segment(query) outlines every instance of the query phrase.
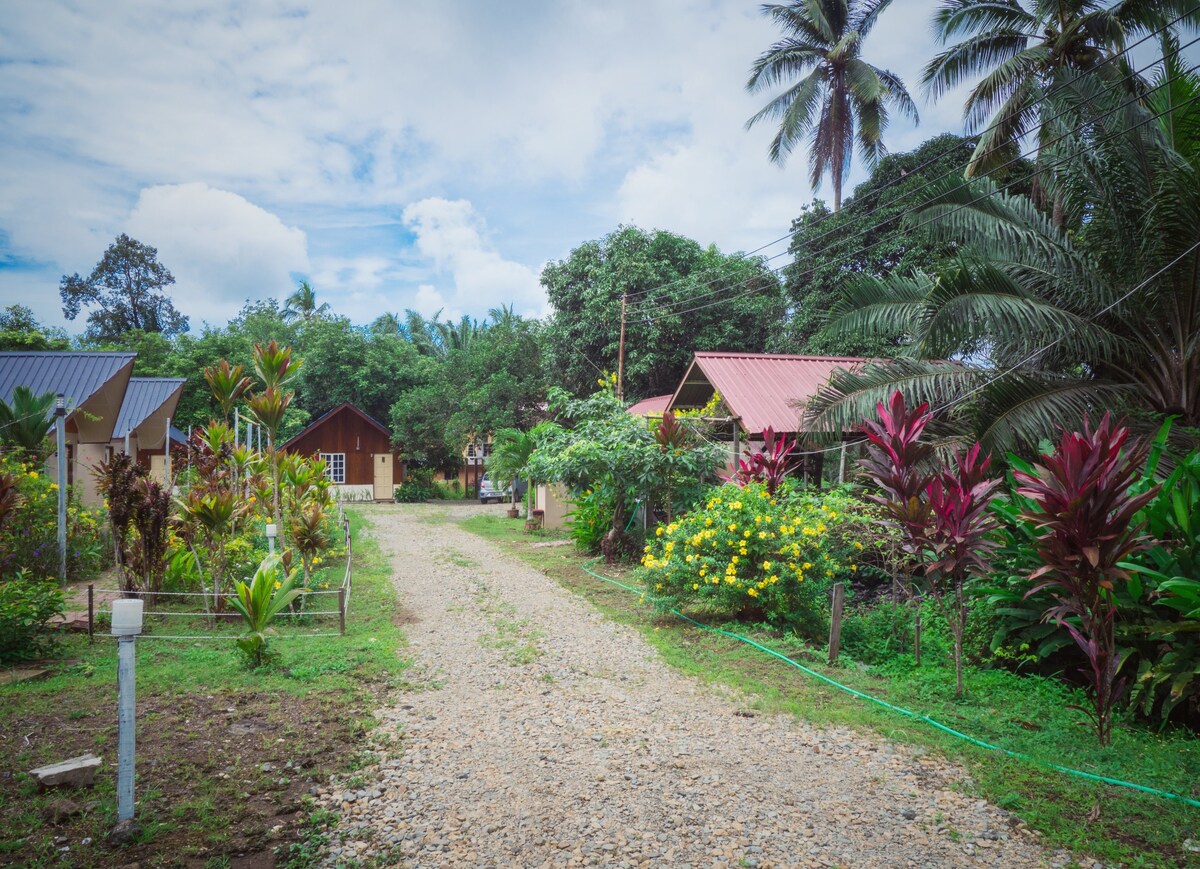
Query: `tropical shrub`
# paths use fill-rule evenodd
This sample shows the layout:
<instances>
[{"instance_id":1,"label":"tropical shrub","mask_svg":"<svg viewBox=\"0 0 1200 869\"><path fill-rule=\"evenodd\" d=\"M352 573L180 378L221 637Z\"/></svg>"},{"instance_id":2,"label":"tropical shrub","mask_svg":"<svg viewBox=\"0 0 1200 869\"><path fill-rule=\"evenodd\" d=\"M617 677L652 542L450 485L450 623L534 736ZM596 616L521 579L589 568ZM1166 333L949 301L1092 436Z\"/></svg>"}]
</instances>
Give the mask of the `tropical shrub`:
<instances>
[{"instance_id":1,"label":"tropical shrub","mask_svg":"<svg viewBox=\"0 0 1200 869\"><path fill-rule=\"evenodd\" d=\"M747 447L744 451L744 458L739 458L737 471L729 480L740 487L752 482L758 482L765 485L769 494L773 496L778 487L794 467L794 461L789 456L795 444L784 435L777 436L771 426L763 429L764 449L760 451L752 451Z\"/></svg>"},{"instance_id":2,"label":"tropical shrub","mask_svg":"<svg viewBox=\"0 0 1200 869\"><path fill-rule=\"evenodd\" d=\"M62 614L65 604L65 596L54 579L39 578L25 571L19 571L14 575L0 581L0 664L42 657L53 649L55 637L49 628L49 622Z\"/></svg>"},{"instance_id":3,"label":"tropical shrub","mask_svg":"<svg viewBox=\"0 0 1200 869\"><path fill-rule=\"evenodd\" d=\"M310 591L297 585L297 571L293 570L285 573L282 556L274 555L263 560L250 583L235 581L236 598L231 599L231 605L244 619L247 631L237 642L238 647L252 667L258 667L270 662L275 656L268 647L268 637L275 632L271 625L276 616L285 609L299 596Z\"/></svg>"},{"instance_id":4,"label":"tropical shrub","mask_svg":"<svg viewBox=\"0 0 1200 869\"><path fill-rule=\"evenodd\" d=\"M612 527L613 506L610 498L605 492L588 489L572 497L572 506L567 518L566 525L569 534L579 549L591 553L599 553L605 536Z\"/></svg>"},{"instance_id":5,"label":"tropical shrub","mask_svg":"<svg viewBox=\"0 0 1200 869\"><path fill-rule=\"evenodd\" d=\"M31 576L57 576L59 571L59 552L57 542L58 485L46 475L40 464L29 464L12 455L2 455L0 459L0 474L10 479L10 497L15 498L18 506L10 510L7 522L0 526L0 576L9 576L23 569ZM69 491L67 510L67 573L69 579L83 579L93 576L112 561L108 534L100 513L83 508L74 493Z\"/></svg>"},{"instance_id":6,"label":"tropical shrub","mask_svg":"<svg viewBox=\"0 0 1200 869\"><path fill-rule=\"evenodd\" d=\"M395 489L394 500L399 503L418 503L440 498L442 492L433 480L434 472L431 468L410 468L407 473L405 481Z\"/></svg>"},{"instance_id":7,"label":"tropical shrub","mask_svg":"<svg viewBox=\"0 0 1200 869\"><path fill-rule=\"evenodd\" d=\"M1034 591L1048 591L1057 603L1044 616L1064 626L1089 661L1084 674L1091 689L1093 708L1087 712L1101 746L1110 743L1112 711L1122 692L1125 680L1118 677L1121 661L1115 638L1116 600L1114 592L1117 581L1130 579L1129 571L1119 565L1150 545L1134 516L1157 495L1157 486L1137 495L1130 489L1144 454L1137 441L1127 446L1129 431L1106 414L1094 430L1085 422L1083 432L1064 432L1053 455L1044 455L1031 473L1015 471L1020 494L1034 501L1036 509L1025 514L1038 530L1038 554L1044 564L1030 576Z\"/></svg>"},{"instance_id":8,"label":"tropical shrub","mask_svg":"<svg viewBox=\"0 0 1200 869\"><path fill-rule=\"evenodd\" d=\"M763 620L791 627L813 640L824 634L827 592L833 581L855 577L871 512L867 505L843 489L821 492L797 489L784 483L772 497L765 484L752 482L742 487L730 484L713 489L704 504L676 521L657 528L643 555L643 580L649 594L664 605L673 607L702 605L746 619Z\"/></svg>"}]
</instances>

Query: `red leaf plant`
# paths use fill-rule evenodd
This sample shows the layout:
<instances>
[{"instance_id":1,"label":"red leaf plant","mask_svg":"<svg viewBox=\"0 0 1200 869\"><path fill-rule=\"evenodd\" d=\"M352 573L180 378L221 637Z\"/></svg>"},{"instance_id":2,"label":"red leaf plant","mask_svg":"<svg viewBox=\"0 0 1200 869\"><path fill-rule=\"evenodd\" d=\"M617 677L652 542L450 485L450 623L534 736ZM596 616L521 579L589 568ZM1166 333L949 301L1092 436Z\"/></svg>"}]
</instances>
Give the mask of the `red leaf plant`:
<instances>
[{"instance_id":1,"label":"red leaf plant","mask_svg":"<svg viewBox=\"0 0 1200 869\"><path fill-rule=\"evenodd\" d=\"M1102 746L1111 742L1112 711L1123 691L1126 679L1117 679L1121 663L1114 636L1116 608L1113 592L1116 580L1129 580L1129 574L1117 565L1152 543L1133 522L1135 514L1158 494L1158 485L1138 495L1130 491L1146 451L1138 440L1128 444L1129 433L1122 423L1113 424L1107 412L1093 431L1085 418L1083 433L1064 431L1054 455L1044 455L1031 474L1015 470L1019 493L1035 502L1037 509L1022 513L1038 530L1038 555L1044 564L1028 577L1033 584L1026 597L1046 589L1059 603L1047 610L1043 617L1065 627L1089 661L1084 671L1092 691L1093 709L1085 710Z\"/></svg>"},{"instance_id":2,"label":"red leaf plant","mask_svg":"<svg viewBox=\"0 0 1200 869\"><path fill-rule=\"evenodd\" d=\"M883 495L868 495L869 499L883 508L886 517L901 533L904 550L911 556L919 556L921 549L921 542L930 523L930 506L924 498L932 477L927 466L934 449L930 446L919 442L931 416L925 403L913 409L906 408L903 395L896 390L886 406L882 401L877 404L878 421L865 419L861 428L868 441L866 456L858 464L882 491Z\"/></svg>"},{"instance_id":3,"label":"red leaf plant","mask_svg":"<svg viewBox=\"0 0 1200 869\"><path fill-rule=\"evenodd\" d=\"M978 443L956 458L955 467L943 467L925 489L932 520L920 541L929 560L925 561L925 572L930 590L942 609L953 636L957 697L964 694L962 652L968 613L964 598L964 585L969 576L987 573L991 567L991 556L998 544L990 537L999 523L989 510L989 503L1001 483L1001 479L988 477L991 455L980 459L980 447Z\"/></svg>"},{"instance_id":4,"label":"red leaf plant","mask_svg":"<svg viewBox=\"0 0 1200 869\"><path fill-rule=\"evenodd\" d=\"M739 459L739 467L729 481L743 487L752 482L759 482L765 484L768 494L773 497L778 487L795 466L795 462L790 459L790 454L795 445L795 441L789 441L785 434L777 436L772 427L768 426L763 430L764 450L751 453L748 447L745 451L746 459Z\"/></svg>"}]
</instances>

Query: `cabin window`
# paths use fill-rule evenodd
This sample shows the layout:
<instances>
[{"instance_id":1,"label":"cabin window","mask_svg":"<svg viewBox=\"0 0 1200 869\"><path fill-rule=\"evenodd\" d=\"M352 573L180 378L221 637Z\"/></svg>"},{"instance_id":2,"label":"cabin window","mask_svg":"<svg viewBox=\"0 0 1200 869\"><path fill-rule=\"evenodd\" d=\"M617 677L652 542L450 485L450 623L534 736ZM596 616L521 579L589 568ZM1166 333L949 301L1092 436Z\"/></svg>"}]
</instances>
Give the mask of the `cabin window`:
<instances>
[{"instance_id":1,"label":"cabin window","mask_svg":"<svg viewBox=\"0 0 1200 869\"><path fill-rule=\"evenodd\" d=\"M345 484L345 453L320 453L319 458L324 460L326 464L325 477L331 482L335 484Z\"/></svg>"}]
</instances>

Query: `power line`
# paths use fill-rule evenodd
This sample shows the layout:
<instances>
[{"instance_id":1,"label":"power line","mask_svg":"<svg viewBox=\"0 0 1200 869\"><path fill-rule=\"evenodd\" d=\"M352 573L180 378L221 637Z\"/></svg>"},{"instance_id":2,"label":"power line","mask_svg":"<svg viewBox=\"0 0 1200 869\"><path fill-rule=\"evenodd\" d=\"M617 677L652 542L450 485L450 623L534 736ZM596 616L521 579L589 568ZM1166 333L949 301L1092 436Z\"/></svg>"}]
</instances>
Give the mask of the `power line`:
<instances>
[{"instance_id":1,"label":"power line","mask_svg":"<svg viewBox=\"0 0 1200 869\"><path fill-rule=\"evenodd\" d=\"M686 309L675 311L669 310L669 304L657 308L664 313L640 318L641 323L652 323L668 317L677 317L758 293L760 288L751 288L741 292ZM1200 94L1179 104L1147 117L1131 127L1096 139L1096 143L1103 142L1141 127L1170 113L1176 112L1200 100ZM945 219L959 212L1003 191L998 189L980 195L946 213L925 219L907 230L914 232L936 221ZM1084 152L1080 149L1055 160L1041 165L1034 171L1020 180L1029 180L1046 171L1071 160ZM842 259L842 263L857 258L890 238L885 236L863 247ZM1137 100L1130 100L1087 122L1092 123L1122 110ZM714 295L733 288L728 285L712 292L692 297L689 301ZM1077 132L1079 128L1072 128L1071 133L1065 133L1048 144L1053 144ZM1198 64L1179 73L1175 78L1182 77L1200 68ZM769 271L780 275L786 265ZM813 268L802 274L812 274Z\"/></svg>"},{"instance_id":2,"label":"power line","mask_svg":"<svg viewBox=\"0 0 1200 869\"><path fill-rule=\"evenodd\" d=\"M1162 34L1187 17L1200 10L1200 5L1197 5L1118 52L1110 55L1086 72L1095 73L1110 62L1126 56L1136 47ZM783 241L788 241L802 230L796 229L738 257L745 260ZM629 292L631 298L669 288L688 280L682 277L647 289ZM914 168L909 174L917 173L952 154L957 148L949 148ZM1044 102L1069 86L1072 82L1065 82L1055 86L1032 104L1036 105ZM836 214L844 213L858 205L853 199L842 212L830 212L819 220L811 229L817 229ZM1126 82L1160 62L1156 61L1125 76L1112 87ZM901 182L905 175L891 180L873 192L880 193ZM953 173L952 170L917 189L914 194ZM995 122L977 135L981 137L995 130L999 123ZM834 231L829 231L810 240L816 243ZM863 214L868 217L883 206L877 206ZM1176 50L1180 52L1195 43L1197 38ZM710 286L721 278L715 278L701 286ZM777 258L783 253L769 257L766 261ZM1053 120L1061 116L1061 112L1047 120Z\"/></svg>"}]
</instances>

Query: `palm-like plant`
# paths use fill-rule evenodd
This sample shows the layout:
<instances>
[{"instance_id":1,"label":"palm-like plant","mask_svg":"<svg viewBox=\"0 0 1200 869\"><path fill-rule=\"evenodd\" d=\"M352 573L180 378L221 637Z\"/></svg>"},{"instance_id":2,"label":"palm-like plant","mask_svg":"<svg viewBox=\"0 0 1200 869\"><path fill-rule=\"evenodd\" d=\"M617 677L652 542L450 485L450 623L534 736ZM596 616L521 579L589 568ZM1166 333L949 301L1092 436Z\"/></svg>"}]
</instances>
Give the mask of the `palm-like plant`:
<instances>
[{"instance_id":1,"label":"palm-like plant","mask_svg":"<svg viewBox=\"0 0 1200 869\"><path fill-rule=\"evenodd\" d=\"M523 477L536 445L532 434L512 428L498 429L493 435L491 452L486 461L486 466L490 479L497 482L511 480L514 484L512 488L512 502L515 509L516 501L516 480ZM531 481L526 491L526 508L528 512L533 487Z\"/></svg>"},{"instance_id":2,"label":"palm-like plant","mask_svg":"<svg viewBox=\"0 0 1200 869\"><path fill-rule=\"evenodd\" d=\"M882 138L889 121L889 105L917 122L917 109L899 76L872 65L860 57L863 42L890 0L792 0L785 4L764 4L763 9L787 34L756 59L746 89L755 93L780 86L786 87L747 122L747 128L765 119L779 120L779 129L768 150L771 160L780 164L799 143L808 140L811 183L816 189L825 173L830 175L834 191L834 211L840 209L843 183L849 172L856 138L861 157L871 166L886 152Z\"/></svg>"},{"instance_id":3,"label":"palm-like plant","mask_svg":"<svg viewBox=\"0 0 1200 869\"><path fill-rule=\"evenodd\" d=\"M1039 130L1044 135L1043 119L1053 114L1043 100L1064 74L1092 73L1100 76L1106 83L1132 93L1139 83L1125 62L1111 62L1125 47L1130 37L1157 28L1185 12L1192 23L1200 19L1193 0L1122 0L1107 4L1094 0L943 0L935 16L935 29L942 44L961 39L928 62L923 75L923 86L933 99L982 74L964 104L964 118L969 134L984 130L968 169L968 177L1029 134Z\"/></svg>"},{"instance_id":4,"label":"palm-like plant","mask_svg":"<svg viewBox=\"0 0 1200 869\"><path fill-rule=\"evenodd\" d=\"M286 299L281 315L284 322L293 322L297 320L301 320L306 323L316 317L327 315L331 309L328 303L317 304L315 289L306 281L301 281L296 291Z\"/></svg>"},{"instance_id":5,"label":"palm-like plant","mask_svg":"<svg viewBox=\"0 0 1200 869\"><path fill-rule=\"evenodd\" d=\"M252 353L255 372L265 388L281 388L295 377L301 364L301 360L293 357L292 348L287 346L280 346L276 340L272 339L265 345L255 344Z\"/></svg>"},{"instance_id":6,"label":"palm-like plant","mask_svg":"<svg viewBox=\"0 0 1200 869\"><path fill-rule=\"evenodd\" d=\"M222 359L218 365L205 368L203 374L215 398L222 410L224 421L227 425L230 417L237 402L251 386L251 379L244 375L244 369L242 365L231 366L227 360Z\"/></svg>"},{"instance_id":7,"label":"palm-like plant","mask_svg":"<svg viewBox=\"0 0 1200 869\"><path fill-rule=\"evenodd\" d=\"M14 388L10 403L0 399L0 443L26 451L39 459L47 443L48 421L53 410L56 398L52 391L37 396L29 387L19 385Z\"/></svg>"},{"instance_id":8,"label":"palm-like plant","mask_svg":"<svg viewBox=\"0 0 1200 869\"><path fill-rule=\"evenodd\" d=\"M260 392L250 394L248 398L248 406L256 422L262 425L267 434L268 444L268 462L271 470L273 515L276 525L280 524L281 514L278 459L276 452L276 441L294 392L285 392L270 386Z\"/></svg>"},{"instance_id":9,"label":"palm-like plant","mask_svg":"<svg viewBox=\"0 0 1200 869\"><path fill-rule=\"evenodd\" d=\"M1102 405L1131 415L1130 425L1146 430L1172 414L1188 427L1200 426L1200 169L1164 137L1165 122L1138 105L1096 116L1094 106L1111 106L1117 100L1100 81L1081 76L1057 96L1066 132L1052 152L1060 165L1047 184L1065 219L1061 227L1024 196L1000 194L989 180L947 183L917 217L938 239L962 244L962 256L936 274L853 278L830 327L835 331L909 337L901 359L837 377L807 408L813 424L831 431L847 430L897 388L911 398L953 411L942 415L953 433L998 455L1015 450L1029 455L1040 440L1062 426L1078 427L1088 410ZM1200 78L1187 76L1192 95L1200 96Z\"/></svg>"},{"instance_id":10,"label":"palm-like plant","mask_svg":"<svg viewBox=\"0 0 1200 869\"><path fill-rule=\"evenodd\" d=\"M268 637L275 632L271 625L275 617L290 605L299 595L307 593L310 589L298 587L296 571L284 573L282 556L272 555L262 561L249 584L238 580L235 585L236 597L231 600L231 606L242 615L248 631L237 641L239 647L249 660L252 666L256 667L268 662L272 656L268 648Z\"/></svg>"}]
</instances>

